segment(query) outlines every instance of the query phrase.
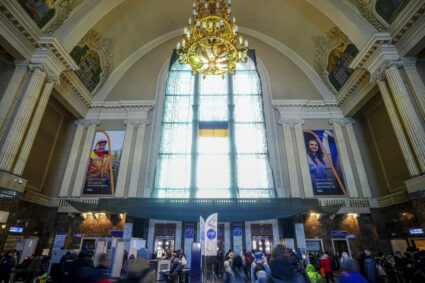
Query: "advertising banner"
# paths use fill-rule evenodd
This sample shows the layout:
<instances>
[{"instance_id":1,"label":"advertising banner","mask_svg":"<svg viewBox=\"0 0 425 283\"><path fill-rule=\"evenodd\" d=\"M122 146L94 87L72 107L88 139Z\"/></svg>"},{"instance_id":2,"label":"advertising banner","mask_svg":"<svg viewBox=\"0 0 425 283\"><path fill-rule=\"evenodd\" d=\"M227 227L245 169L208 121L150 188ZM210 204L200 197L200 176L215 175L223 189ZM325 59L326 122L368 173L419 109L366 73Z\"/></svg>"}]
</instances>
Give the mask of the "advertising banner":
<instances>
[{"instance_id":1,"label":"advertising banner","mask_svg":"<svg viewBox=\"0 0 425 283\"><path fill-rule=\"evenodd\" d=\"M331 130L313 130L309 131L304 131L304 137L310 174L313 188L314 195L319 196L346 196L346 191L338 153L333 131Z\"/></svg>"},{"instance_id":2,"label":"advertising banner","mask_svg":"<svg viewBox=\"0 0 425 283\"><path fill-rule=\"evenodd\" d=\"M217 254L217 227L218 223L217 218L217 213L213 213L215 214L210 215L205 222L205 255L208 256L216 256Z\"/></svg>"},{"instance_id":3,"label":"advertising banner","mask_svg":"<svg viewBox=\"0 0 425 283\"><path fill-rule=\"evenodd\" d=\"M110 196L114 194L118 173L125 134L125 131L98 131L96 133L93 145L93 149L90 155L90 160L87 172L83 193L83 195L101 195Z\"/></svg>"}]
</instances>

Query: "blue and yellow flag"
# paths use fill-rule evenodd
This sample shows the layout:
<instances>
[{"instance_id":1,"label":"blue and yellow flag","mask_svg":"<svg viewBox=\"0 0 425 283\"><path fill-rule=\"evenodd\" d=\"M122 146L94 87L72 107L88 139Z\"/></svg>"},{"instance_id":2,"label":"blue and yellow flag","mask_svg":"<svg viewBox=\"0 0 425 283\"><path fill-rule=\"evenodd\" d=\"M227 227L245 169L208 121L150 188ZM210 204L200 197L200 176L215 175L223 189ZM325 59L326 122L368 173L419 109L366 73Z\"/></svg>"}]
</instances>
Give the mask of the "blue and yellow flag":
<instances>
[{"instance_id":1,"label":"blue and yellow flag","mask_svg":"<svg viewBox=\"0 0 425 283\"><path fill-rule=\"evenodd\" d=\"M228 127L228 121L200 121L199 124L199 129L198 133L199 137L227 137L229 136Z\"/></svg>"}]
</instances>

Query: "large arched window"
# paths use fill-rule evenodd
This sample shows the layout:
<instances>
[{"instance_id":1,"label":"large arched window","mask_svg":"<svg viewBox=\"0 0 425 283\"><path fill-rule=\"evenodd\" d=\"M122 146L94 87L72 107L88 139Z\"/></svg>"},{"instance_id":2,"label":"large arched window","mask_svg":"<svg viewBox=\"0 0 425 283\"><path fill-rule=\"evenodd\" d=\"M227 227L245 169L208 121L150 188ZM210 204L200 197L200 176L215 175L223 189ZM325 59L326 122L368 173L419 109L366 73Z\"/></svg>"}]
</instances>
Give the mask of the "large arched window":
<instances>
[{"instance_id":1,"label":"large arched window","mask_svg":"<svg viewBox=\"0 0 425 283\"><path fill-rule=\"evenodd\" d=\"M159 153L152 196L162 198L267 198L275 196L273 180L268 154L262 97L261 84L254 60L250 58L246 64L237 64L235 75L201 77L203 75L192 76L190 66L179 64L173 55L167 82L164 106Z\"/></svg>"}]
</instances>

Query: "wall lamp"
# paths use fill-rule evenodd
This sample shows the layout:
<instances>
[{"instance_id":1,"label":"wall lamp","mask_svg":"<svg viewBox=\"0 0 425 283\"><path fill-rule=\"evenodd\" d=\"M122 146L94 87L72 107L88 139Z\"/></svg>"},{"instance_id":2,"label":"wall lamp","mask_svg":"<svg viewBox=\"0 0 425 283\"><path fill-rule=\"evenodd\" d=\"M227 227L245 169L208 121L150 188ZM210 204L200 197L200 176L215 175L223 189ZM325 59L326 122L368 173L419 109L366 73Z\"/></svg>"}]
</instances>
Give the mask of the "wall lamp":
<instances>
[{"instance_id":1,"label":"wall lamp","mask_svg":"<svg viewBox=\"0 0 425 283\"><path fill-rule=\"evenodd\" d=\"M310 215L310 217L314 217L318 220L320 218L321 214L319 213L311 212Z\"/></svg>"},{"instance_id":2,"label":"wall lamp","mask_svg":"<svg viewBox=\"0 0 425 283\"><path fill-rule=\"evenodd\" d=\"M358 213L348 213L347 216L351 216L353 219L357 219L359 215Z\"/></svg>"}]
</instances>

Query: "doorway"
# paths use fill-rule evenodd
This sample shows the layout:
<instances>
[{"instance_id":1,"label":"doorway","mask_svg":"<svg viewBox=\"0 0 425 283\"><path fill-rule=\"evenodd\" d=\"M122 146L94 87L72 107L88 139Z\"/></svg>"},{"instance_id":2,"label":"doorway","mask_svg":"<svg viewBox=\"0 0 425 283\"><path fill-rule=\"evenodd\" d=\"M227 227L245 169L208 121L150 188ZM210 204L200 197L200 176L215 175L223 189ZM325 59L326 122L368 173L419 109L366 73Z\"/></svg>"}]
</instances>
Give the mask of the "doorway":
<instances>
[{"instance_id":1,"label":"doorway","mask_svg":"<svg viewBox=\"0 0 425 283\"><path fill-rule=\"evenodd\" d=\"M252 239L252 246L255 251L263 252L267 253L267 254L271 252L271 248L273 247L273 239L268 236L253 236Z\"/></svg>"},{"instance_id":2,"label":"doorway","mask_svg":"<svg viewBox=\"0 0 425 283\"><path fill-rule=\"evenodd\" d=\"M332 238L332 244L334 252L334 254L342 254L342 252L346 252L352 258L351 251L348 240L346 239L340 239Z\"/></svg>"}]
</instances>

